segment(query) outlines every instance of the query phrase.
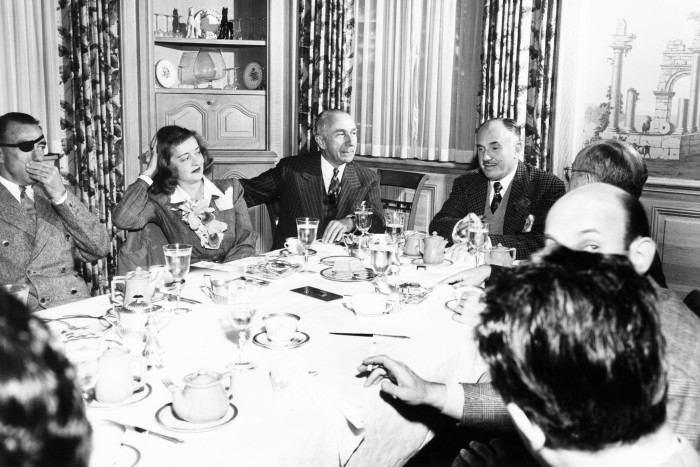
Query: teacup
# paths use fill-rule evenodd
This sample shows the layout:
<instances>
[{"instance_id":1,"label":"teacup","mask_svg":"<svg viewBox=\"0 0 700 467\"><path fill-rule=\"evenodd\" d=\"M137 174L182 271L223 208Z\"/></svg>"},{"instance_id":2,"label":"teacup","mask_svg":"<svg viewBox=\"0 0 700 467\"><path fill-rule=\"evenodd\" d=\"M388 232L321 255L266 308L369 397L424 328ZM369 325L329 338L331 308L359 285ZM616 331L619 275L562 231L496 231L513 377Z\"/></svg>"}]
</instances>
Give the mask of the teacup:
<instances>
[{"instance_id":1,"label":"teacup","mask_svg":"<svg viewBox=\"0 0 700 467\"><path fill-rule=\"evenodd\" d=\"M227 303L229 292L229 288L234 279L217 278L213 278L208 274L203 275L204 285L201 290L215 303L222 305L228 304Z\"/></svg>"},{"instance_id":2,"label":"teacup","mask_svg":"<svg viewBox=\"0 0 700 467\"><path fill-rule=\"evenodd\" d=\"M353 295L349 297L350 304L352 308L356 313L366 315L379 315L387 312L387 295L371 292L367 293L362 293Z\"/></svg>"},{"instance_id":3,"label":"teacup","mask_svg":"<svg viewBox=\"0 0 700 467\"><path fill-rule=\"evenodd\" d=\"M472 312L479 313L483 310L485 306L482 301L482 298L484 294L483 290L476 288L470 288L468 289L463 289L456 291L458 298L458 303L457 312L461 314L465 312Z\"/></svg>"},{"instance_id":4,"label":"teacup","mask_svg":"<svg viewBox=\"0 0 700 467\"><path fill-rule=\"evenodd\" d=\"M89 466L93 467L105 467L115 465L125 432L125 427L118 423L107 420L96 420L91 423L93 431L92 434L92 449Z\"/></svg>"},{"instance_id":5,"label":"teacup","mask_svg":"<svg viewBox=\"0 0 700 467\"><path fill-rule=\"evenodd\" d=\"M287 313L273 313L263 317L267 337L270 342L278 343L291 341L296 335L300 318L298 315Z\"/></svg>"},{"instance_id":6,"label":"teacup","mask_svg":"<svg viewBox=\"0 0 700 467\"><path fill-rule=\"evenodd\" d=\"M287 237L284 246L289 252L296 254L303 254L305 249L297 237Z\"/></svg>"},{"instance_id":7,"label":"teacup","mask_svg":"<svg viewBox=\"0 0 700 467\"><path fill-rule=\"evenodd\" d=\"M29 289L28 285L22 284L8 284L0 286L0 290L1 289L18 300L24 305L27 304Z\"/></svg>"}]
</instances>

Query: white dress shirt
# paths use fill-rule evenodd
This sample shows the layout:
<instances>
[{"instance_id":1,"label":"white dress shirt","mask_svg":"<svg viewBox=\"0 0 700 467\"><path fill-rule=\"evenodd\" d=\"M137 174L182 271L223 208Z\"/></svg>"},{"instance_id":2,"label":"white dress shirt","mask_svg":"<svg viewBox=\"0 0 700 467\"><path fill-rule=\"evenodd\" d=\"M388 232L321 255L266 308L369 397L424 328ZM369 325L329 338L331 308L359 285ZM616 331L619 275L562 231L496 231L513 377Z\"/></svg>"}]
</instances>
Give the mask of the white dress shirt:
<instances>
[{"instance_id":1,"label":"white dress shirt","mask_svg":"<svg viewBox=\"0 0 700 467\"><path fill-rule=\"evenodd\" d=\"M334 167L321 155L321 166L324 185L327 194L329 189L331 180L332 180ZM339 182L342 181L344 170L347 164L342 164L336 168L338 168L338 178Z\"/></svg>"},{"instance_id":2,"label":"white dress shirt","mask_svg":"<svg viewBox=\"0 0 700 467\"><path fill-rule=\"evenodd\" d=\"M0 176L0 183L8 189L8 190L19 203L21 203L20 197L21 195L21 190L20 186ZM34 191L32 185L27 185L25 192L30 199L34 202ZM67 190L62 197L56 202L51 201L55 205L60 205L66 200L67 196Z\"/></svg>"},{"instance_id":3,"label":"white dress shirt","mask_svg":"<svg viewBox=\"0 0 700 467\"><path fill-rule=\"evenodd\" d=\"M502 187L501 194L502 198L503 197L509 186L512 182L516 173L517 169L517 163L512 171L502 179L499 181ZM489 181L489 204L491 203L495 194L494 185L496 181Z\"/></svg>"}]
</instances>

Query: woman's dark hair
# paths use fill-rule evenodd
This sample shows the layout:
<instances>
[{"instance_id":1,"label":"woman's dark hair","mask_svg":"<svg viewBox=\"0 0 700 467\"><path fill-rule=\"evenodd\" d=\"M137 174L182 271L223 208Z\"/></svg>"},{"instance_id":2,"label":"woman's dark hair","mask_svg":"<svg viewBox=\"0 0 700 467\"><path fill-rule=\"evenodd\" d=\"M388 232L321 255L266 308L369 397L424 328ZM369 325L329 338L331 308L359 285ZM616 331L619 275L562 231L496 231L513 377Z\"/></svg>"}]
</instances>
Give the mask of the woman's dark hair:
<instances>
[{"instance_id":1,"label":"woman's dark hair","mask_svg":"<svg viewBox=\"0 0 700 467\"><path fill-rule=\"evenodd\" d=\"M155 151L158 159L157 171L153 178L153 183L150 189L153 193L157 194L161 193L171 195L175 190L177 183L177 174L171 165L171 161L173 148L182 144L191 138L195 138L199 146L204 160L203 173L207 173L213 164L212 160L209 156L206 146L206 140L196 132L185 128L173 125L169 125L159 129L152 142L151 151Z\"/></svg>"},{"instance_id":2,"label":"woman's dark hair","mask_svg":"<svg viewBox=\"0 0 700 467\"><path fill-rule=\"evenodd\" d=\"M45 325L17 300L0 290L0 466L33 467L53 466L60 467L84 467L88 464L90 452L90 429L80 391L74 382L77 376L75 370L60 350Z\"/></svg>"}]
</instances>

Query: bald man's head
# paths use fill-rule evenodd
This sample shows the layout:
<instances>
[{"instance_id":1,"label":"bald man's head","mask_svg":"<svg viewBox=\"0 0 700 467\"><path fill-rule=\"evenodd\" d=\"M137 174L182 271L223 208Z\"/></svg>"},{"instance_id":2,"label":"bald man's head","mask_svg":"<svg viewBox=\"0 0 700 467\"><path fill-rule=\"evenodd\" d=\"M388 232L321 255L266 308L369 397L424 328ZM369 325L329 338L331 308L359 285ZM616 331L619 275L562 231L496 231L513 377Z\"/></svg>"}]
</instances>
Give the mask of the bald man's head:
<instances>
[{"instance_id":1,"label":"bald man's head","mask_svg":"<svg viewBox=\"0 0 700 467\"><path fill-rule=\"evenodd\" d=\"M568 193L554 204L547 217L545 231L547 243L557 243L572 249L602 253L627 255L640 273L646 273L651 264L655 251L655 244L650 238L648 222L643 206L636 198L623 190L608 184L594 183L579 188Z\"/></svg>"}]
</instances>

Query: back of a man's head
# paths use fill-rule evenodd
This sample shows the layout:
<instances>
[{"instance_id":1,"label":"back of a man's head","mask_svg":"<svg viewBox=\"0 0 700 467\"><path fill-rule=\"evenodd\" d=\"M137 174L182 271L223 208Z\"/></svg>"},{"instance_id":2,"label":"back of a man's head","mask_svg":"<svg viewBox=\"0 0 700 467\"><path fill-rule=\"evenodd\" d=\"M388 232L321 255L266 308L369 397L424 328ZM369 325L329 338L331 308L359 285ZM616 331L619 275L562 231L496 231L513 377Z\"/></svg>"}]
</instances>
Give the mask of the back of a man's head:
<instances>
[{"instance_id":1,"label":"back of a man's head","mask_svg":"<svg viewBox=\"0 0 700 467\"><path fill-rule=\"evenodd\" d=\"M486 308L476 332L481 353L489 365L494 385L506 403L514 403L543 431L548 448L595 451L613 443L634 441L657 430L665 421L666 383L664 364L664 344L655 310L655 292L648 280L637 274L626 257L581 252L558 246L546 249L526 263L492 279L486 294Z\"/></svg>"},{"instance_id":2,"label":"back of a man's head","mask_svg":"<svg viewBox=\"0 0 700 467\"><path fill-rule=\"evenodd\" d=\"M87 465L90 448L90 430L80 392L74 381L75 373L65 357L56 347L46 327L15 299L0 290L0 466L29 467L59 466L64 467L79 467Z\"/></svg>"},{"instance_id":3,"label":"back of a man's head","mask_svg":"<svg viewBox=\"0 0 700 467\"><path fill-rule=\"evenodd\" d=\"M577 155L573 163L573 169L592 175L592 181L606 183L617 187L640 199L646 181L648 177L648 171L645 163L636 150L628 143L615 139L597 141L583 148Z\"/></svg>"}]
</instances>

